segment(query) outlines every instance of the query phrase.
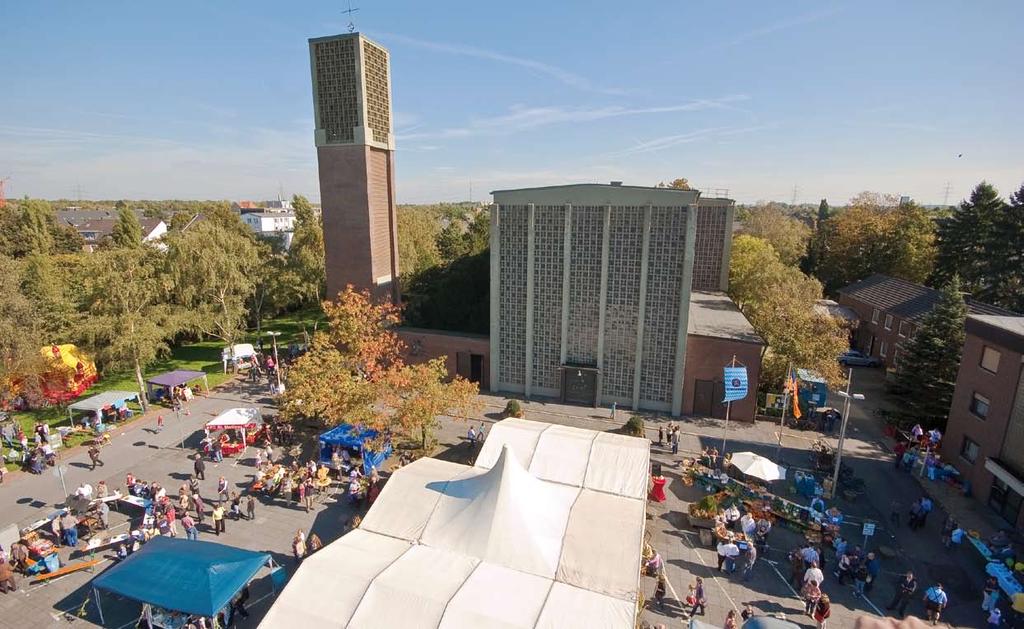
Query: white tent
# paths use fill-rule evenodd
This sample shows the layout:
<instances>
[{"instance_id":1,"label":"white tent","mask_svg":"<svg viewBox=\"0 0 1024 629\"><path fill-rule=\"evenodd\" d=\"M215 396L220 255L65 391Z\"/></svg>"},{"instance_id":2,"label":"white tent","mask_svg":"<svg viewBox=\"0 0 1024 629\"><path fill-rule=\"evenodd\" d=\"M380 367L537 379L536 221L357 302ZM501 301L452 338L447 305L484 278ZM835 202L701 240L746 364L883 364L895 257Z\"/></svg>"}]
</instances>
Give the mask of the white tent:
<instances>
[{"instance_id":1,"label":"white tent","mask_svg":"<svg viewBox=\"0 0 1024 629\"><path fill-rule=\"evenodd\" d=\"M227 347L222 348L222 362L225 373L229 364L235 364L252 359L257 354L253 344L243 343Z\"/></svg>"},{"instance_id":2,"label":"white tent","mask_svg":"<svg viewBox=\"0 0 1024 629\"><path fill-rule=\"evenodd\" d=\"M247 431L252 430L262 424L262 415L260 409L252 407L242 407L240 408L230 408L220 413L206 424L206 431L219 431L231 429L235 429L240 431L242 436L242 443L245 444L246 435Z\"/></svg>"},{"instance_id":3,"label":"white tent","mask_svg":"<svg viewBox=\"0 0 1024 629\"><path fill-rule=\"evenodd\" d=\"M493 426L476 467L423 458L394 473L359 528L305 560L260 625L265 629L302 625L323 627L482 628L630 628L634 626L645 515L644 493L633 486L638 475L646 481L650 461L645 440L521 420L506 420ZM560 457L567 465L560 469L554 462ZM614 464L618 469L600 469Z\"/></svg>"},{"instance_id":4,"label":"white tent","mask_svg":"<svg viewBox=\"0 0 1024 629\"><path fill-rule=\"evenodd\" d=\"M101 413L103 409L113 405L118 405L132 401L139 402L139 393L136 391L107 391L102 393L80 400L68 405L68 412L69 420L71 420L73 411L92 413L98 422Z\"/></svg>"}]
</instances>

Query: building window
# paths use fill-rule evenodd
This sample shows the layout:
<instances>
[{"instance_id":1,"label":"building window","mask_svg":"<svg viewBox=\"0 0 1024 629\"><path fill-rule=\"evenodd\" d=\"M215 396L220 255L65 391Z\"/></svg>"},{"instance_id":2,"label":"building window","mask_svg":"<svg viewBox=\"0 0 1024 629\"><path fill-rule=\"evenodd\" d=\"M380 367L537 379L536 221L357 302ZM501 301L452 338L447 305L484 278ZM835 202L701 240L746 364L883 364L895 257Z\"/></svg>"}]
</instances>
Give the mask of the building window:
<instances>
[{"instance_id":1,"label":"building window","mask_svg":"<svg viewBox=\"0 0 1024 629\"><path fill-rule=\"evenodd\" d=\"M970 410L973 414L982 419L986 419L989 410L990 400L987 398L975 392L972 397L970 405Z\"/></svg>"},{"instance_id":2,"label":"building window","mask_svg":"<svg viewBox=\"0 0 1024 629\"><path fill-rule=\"evenodd\" d=\"M910 327L906 321L900 321L898 328L898 336L904 337L908 336L909 331Z\"/></svg>"},{"instance_id":3,"label":"building window","mask_svg":"<svg viewBox=\"0 0 1024 629\"><path fill-rule=\"evenodd\" d=\"M878 308L874 308L872 314L871 322L877 324L879 319L880 312Z\"/></svg>"},{"instance_id":4,"label":"building window","mask_svg":"<svg viewBox=\"0 0 1024 629\"><path fill-rule=\"evenodd\" d=\"M974 441L968 437L965 436L961 447L960 454L961 458L973 464L977 459L980 449L979 445Z\"/></svg>"},{"instance_id":5,"label":"building window","mask_svg":"<svg viewBox=\"0 0 1024 629\"><path fill-rule=\"evenodd\" d=\"M1005 482L998 478L994 478L990 492L988 501L989 505L993 509L1009 522L1016 524L1022 501L1022 496L1009 487Z\"/></svg>"},{"instance_id":6,"label":"building window","mask_svg":"<svg viewBox=\"0 0 1024 629\"><path fill-rule=\"evenodd\" d=\"M889 314L885 314L884 327L887 330L891 330L893 322L893 316Z\"/></svg>"},{"instance_id":7,"label":"building window","mask_svg":"<svg viewBox=\"0 0 1024 629\"><path fill-rule=\"evenodd\" d=\"M887 355L887 343L883 340L880 345L879 351L879 355L882 357L886 357Z\"/></svg>"},{"instance_id":8,"label":"building window","mask_svg":"<svg viewBox=\"0 0 1024 629\"><path fill-rule=\"evenodd\" d=\"M997 373L1001 355L1001 353L997 350L988 346L984 346L981 359L980 366L987 371L993 373Z\"/></svg>"}]
</instances>

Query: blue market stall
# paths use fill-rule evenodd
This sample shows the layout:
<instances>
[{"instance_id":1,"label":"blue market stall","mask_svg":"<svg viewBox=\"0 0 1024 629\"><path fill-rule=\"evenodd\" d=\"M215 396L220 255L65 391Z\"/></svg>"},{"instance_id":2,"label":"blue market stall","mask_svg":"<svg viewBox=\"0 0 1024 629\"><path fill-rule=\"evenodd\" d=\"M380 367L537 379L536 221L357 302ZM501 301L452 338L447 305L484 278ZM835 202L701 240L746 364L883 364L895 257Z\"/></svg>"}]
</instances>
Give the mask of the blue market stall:
<instances>
[{"instance_id":1,"label":"blue market stall","mask_svg":"<svg viewBox=\"0 0 1024 629\"><path fill-rule=\"evenodd\" d=\"M158 536L149 541L139 550L94 579L92 585L101 623L105 622L103 618L100 591L104 591L143 603L143 613L151 626L173 627L190 615L211 618L224 611L230 614L228 607L234 597L266 566L273 570L276 566L269 554L241 549L216 543Z\"/></svg>"},{"instance_id":2,"label":"blue market stall","mask_svg":"<svg viewBox=\"0 0 1024 629\"><path fill-rule=\"evenodd\" d=\"M371 450L368 443L377 438L379 434L375 429L361 428L346 423L342 423L319 436L320 450L320 462L330 466L334 447L344 448L354 454L360 454L363 459L363 473L369 475L373 466L379 470L382 464L392 454L392 447L390 442L385 443L383 449L379 451Z\"/></svg>"}]
</instances>

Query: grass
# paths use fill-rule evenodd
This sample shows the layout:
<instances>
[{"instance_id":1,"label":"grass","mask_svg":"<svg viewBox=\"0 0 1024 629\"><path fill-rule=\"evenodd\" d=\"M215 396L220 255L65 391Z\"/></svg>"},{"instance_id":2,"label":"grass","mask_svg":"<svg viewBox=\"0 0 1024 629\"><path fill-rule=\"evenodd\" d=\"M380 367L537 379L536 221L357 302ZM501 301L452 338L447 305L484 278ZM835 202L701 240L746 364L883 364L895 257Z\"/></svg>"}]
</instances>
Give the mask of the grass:
<instances>
[{"instance_id":1,"label":"grass","mask_svg":"<svg viewBox=\"0 0 1024 629\"><path fill-rule=\"evenodd\" d=\"M144 369L143 377L148 378L168 371L179 370L202 371L206 373L209 386L213 388L232 378L233 374L223 372L221 353L224 343L218 339L174 346L168 355L159 359ZM284 353L290 343L303 344L303 326L312 335L314 323L318 322L322 326L324 319L321 311L317 309L294 312L271 319L265 319L262 324L265 351L270 351L270 338L264 335L268 331L282 332L277 340L279 353ZM56 426L67 425L68 418L66 406L51 406L43 408L11 414L29 437L29 444L33 444L33 428L36 422L46 422L55 432ZM83 399L103 392L115 390L134 391L138 389L133 371L108 373L77 399ZM76 432L70 434L64 445L65 449L92 440L91 433ZM249 342L258 346L258 336L253 328L238 342ZM7 464L8 470L18 469L19 464ZM141 410L140 406L131 404L137 415Z\"/></svg>"}]
</instances>

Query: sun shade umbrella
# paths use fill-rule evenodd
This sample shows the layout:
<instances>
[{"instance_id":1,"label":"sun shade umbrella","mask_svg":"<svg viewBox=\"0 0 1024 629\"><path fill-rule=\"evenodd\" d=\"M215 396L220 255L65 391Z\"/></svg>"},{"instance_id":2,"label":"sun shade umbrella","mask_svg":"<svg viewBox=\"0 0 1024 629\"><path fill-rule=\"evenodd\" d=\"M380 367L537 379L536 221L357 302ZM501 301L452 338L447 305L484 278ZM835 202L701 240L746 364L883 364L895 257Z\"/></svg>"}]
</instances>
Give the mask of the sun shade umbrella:
<instances>
[{"instance_id":1,"label":"sun shade umbrella","mask_svg":"<svg viewBox=\"0 0 1024 629\"><path fill-rule=\"evenodd\" d=\"M731 462L737 469L746 475L756 477L766 481L781 480L786 478L786 468L778 465L766 458L751 452L741 452L732 455Z\"/></svg>"}]
</instances>

